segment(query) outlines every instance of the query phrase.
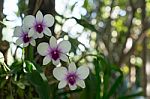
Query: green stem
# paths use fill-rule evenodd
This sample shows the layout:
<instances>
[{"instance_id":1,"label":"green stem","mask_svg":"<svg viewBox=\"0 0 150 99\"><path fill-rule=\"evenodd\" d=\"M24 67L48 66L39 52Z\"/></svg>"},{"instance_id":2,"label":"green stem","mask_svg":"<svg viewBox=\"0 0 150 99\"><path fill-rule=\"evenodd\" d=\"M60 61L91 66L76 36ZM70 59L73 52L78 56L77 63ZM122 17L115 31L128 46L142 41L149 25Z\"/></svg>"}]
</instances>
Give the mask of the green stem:
<instances>
[{"instance_id":1,"label":"green stem","mask_svg":"<svg viewBox=\"0 0 150 99\"><path fill-rule=\"evenodd\" d=\"M29 46L25 48L25 60L33 61L34 57L34 49L30 44Z\"/></svg>"}]
</instances>

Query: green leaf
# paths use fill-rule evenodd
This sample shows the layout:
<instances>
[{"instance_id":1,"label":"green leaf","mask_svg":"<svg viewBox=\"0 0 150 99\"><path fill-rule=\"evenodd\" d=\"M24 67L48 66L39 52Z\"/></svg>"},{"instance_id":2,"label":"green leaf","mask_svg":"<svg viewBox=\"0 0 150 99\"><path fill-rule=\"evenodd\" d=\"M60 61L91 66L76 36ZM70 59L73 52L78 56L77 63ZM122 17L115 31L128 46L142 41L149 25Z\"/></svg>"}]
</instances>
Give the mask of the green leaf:
<instances>
[{"instance_id":1,"label":"green leaf","mask_svg":"<svg viewBox=\"0 0 150 99\"><path fill-rule=\"evenodd\" d=\"M74 90L71 90L62 92L58 92L57 94L58 96L62 95L62 96L73 93L77 93L82 91L82 89L78 89Z\"/></svg>"},{"instance_id":2,"label":"green leaf","mask_svg":"<svg viewBox=\"0 0 150 99\"><path fill-rule=\"evenodd\" d=\"M122 96L121 96L117 99L132 99L138 96L143 96L143 92L137 92L139 93L135 93L130 95Z\"/></svg>"},{"instance_id":3,"label":"green leaf","mask_svg":"<svg viewBox=\"0 0 150 99\"><path fill-rule=\"evenodd\" d=\"M23 71L23 62L21 61L16 60L10 67L11 73L15 74L20 73L24 72Z\"/></svg>"},{"instance_id":4,"label":"green leaf","mask_svg":"<svg viewBox=\"0 0 150 99\"><path fill-rule=\"evenodd\" d=\"M44 81L42 77L41 78L41 73L37 72L39 71L34 70L34 71L31 72L33 73L28 73L27 75L27 79L32 83L40 97L40 99L50 99L50 92L49 94L50 89L48 83L48 81L44 79Z\"/></svg>"},{"instance_id":5,"label":"green leaf","mask_svg":"<svg viewBox=\"0 0 150 99\"><path fill-rule=\"evenodd\" d=\"M17 85L19 88L24 89L25 89L25 85L21 82L18 82Z\"/></svg>"},{"instance_id":6,"label":"green leaf","mask_svg":"<svg viewBox=\"0 0 150 99\"><path fill-rule=\"evenodd\" d=\"M101 79L99 73L100 75L100 64L98 59L94 59L95 70L96 74L97 84L98 82L97 86L97 90L96 93L97 91L96 98L96 99L100 99L100 89Z\"/></svg>"},{"instance_id":7,"label":"green leaf","mask_svg":"<svg viewBox=\"0 0 150 99\"><path fill-rule=\"evenodd\" d=\"M107 99L111 98L109 97L112 96L116 91L120 84L122 83L123 79L123 75L121 73L120 76L116 79L114 83L110 89L110 91L109 91L107 96L106 97Z\"/></svg>"},{"instance_id":8,"label":"green leaf","mask_svg":"<svg viewBox=\"0 0 150 99\"><path fill-rule=\"evenodd\" d=\"M83 8L84 6L87 10L88 6L88 0L84 0L84 3Z\"/></svg>"},{"instance_id":9,"label":"green leaf","mask_svg":"<svg viewBox=\"0 0 150 99\"><path fill-rule=\"evenodd\" d=\"M1 78L0 85L0 89L4 87L5 87L7 81L6 80Z\"/></svg>"},{"instance_id":10,"label":"green leaf","mask_svg":"<svg viewBox=\"0 0 150 99\"><path fill-rule=\"evenodd\" d=\"M77 22L78 23L86 28L92 30L90 31L94 31L98 33L99 32L95 27L95 26L91 24L85 19L80 19L80 20L76 18L74 18Z\"/></svg>"},{"instance_id":11,"label":"green leaf","mask_svg":"<svg viewBox=\"0 0 150 99\"><path fill-rule=\"evenodd\" d=\"M76 53L76 49L79 47L77 46L81 43L77 40L72 38L69 38L69 40L72 45L70 46L72 46L71 51L72 52Z\"/></svg>"},{"instance_id":12,"label":"green leaf","mask_svg":"<svg viewBox=\"0 0 150 99\"><path fill-rule=\"evenodd\" d=\"M31 72L36 69L34 65L34 64L29 61L25 61L24 68L26 71L27 72Z\"/></svg>"}]
</instances>

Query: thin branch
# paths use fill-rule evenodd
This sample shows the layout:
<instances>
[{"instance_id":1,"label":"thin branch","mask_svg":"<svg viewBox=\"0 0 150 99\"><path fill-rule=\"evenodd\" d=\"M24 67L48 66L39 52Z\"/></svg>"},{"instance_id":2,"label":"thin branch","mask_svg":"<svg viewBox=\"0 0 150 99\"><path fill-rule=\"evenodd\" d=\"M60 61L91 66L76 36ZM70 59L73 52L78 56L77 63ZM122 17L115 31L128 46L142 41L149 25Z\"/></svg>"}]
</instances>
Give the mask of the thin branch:
<instances>
[{"instance_id":1,"label":"thin branch","mask_svg":"<svg viewBox=\"0 0 150 99\"><path fill-rule=\"evenodd\" d=\"M141 26L142 24L142 29L140 34L137 39L133 42L133 44L131 48L127 53L122 55L120 60L118 64L121 65L124 60L126 60L126 58L128 58L135 49L135 47L138 42L143 40L146 35L146 32L148 28L145 28L145 26L146 22L145 24L146 20L145 22L146 16L146 12L145 7L146 9L146 4L145 0L143 0L143 5L141 6L142 12L141 13L142 19Z\"/></svg>"},{"instance_id":2,"label":"thin branch","mask_svg":"<svg viewBox=\"0 0 150 99\"><path fill-rule=\"evenodd\" d=\"M125 41L121 50L120 60L118 62L119 65L121 65L122 58L124 57L124 50L126 46L127 41L131 34L130 30L131 30L133 18L134 18L136 10L133 5L132 0L129 0L131 8L132 8L130 12L129 10L129 15L128 20L129 24L128 27L128 31L126 32L127 36L126 35ZM131 14L130 15L130 13L131 13Z\"/></svg>"}]
</instances>

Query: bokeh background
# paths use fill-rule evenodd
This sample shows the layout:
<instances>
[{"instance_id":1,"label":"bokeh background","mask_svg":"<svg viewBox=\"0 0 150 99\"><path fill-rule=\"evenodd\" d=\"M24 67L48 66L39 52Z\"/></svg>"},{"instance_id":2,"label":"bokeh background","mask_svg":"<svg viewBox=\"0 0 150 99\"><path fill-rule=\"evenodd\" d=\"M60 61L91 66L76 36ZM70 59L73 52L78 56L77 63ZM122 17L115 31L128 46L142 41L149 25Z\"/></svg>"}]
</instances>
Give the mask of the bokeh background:
<instances>
[{"instance_id":1,"label":"bokeh background","mask_svg":"<svg viewBox=\"0 0 150 99\"><path fill-rule=\"evenodd\" d=\"M17 46L15 42L17 38L13 37L13 31L16 26L21 26L23 18L28 14L35 15L38 10L41 10L43 14L51 13L55 18L55 25L50 29L53 31L53 35L60 41L63 39L68 40L72 43L72 48L69 54L72 60L76 62L76 64L89 66L91 70L91 74L86 82L87 88L84 90L79 89L74 92L70 91L58 90L54 79L50 78L49 82L51 86L55 85L55 87L51 88L51 98L54 99L128 99L127 96L130 99L150 99L150 32L150 0L0 0L0 51L3 53L6 67L11 67L14 62L17 60L21 61L24 57L24 51L22 46ZM3 72L3 66L2 64L0 73L1 77L0 82L0 99L37 99L39 96L32 85L25 78L23 73L10 74L11 69L7 71ZM97 76L97 68L96 66L98 61L103 62L102 59L96 58L92 55L102 55L104 58L104 63L101 64L103 68L107 67L110 73L104 70L106 69L99 70ZM109 90L116 80L117 83L118 71L123 74L123 78L116 85L114 91ZM39 61L42 57L38 56L35 50L35 61ZM120 70L116 71L106 65L113 65L112 64ZM39 42L48 40L46 36L44 40L39 40ZM102 85L98 87L100 89L96 89L97 85ZM14 74L15 75L20 78L15 78ZM107 94L113 91L113 94ZM51 67L49 71L51 73ZM18 95L14 95L15 92ZM110 95L110 98L106 97ZM52 75L48 73L51 77ZM30 93L25 93L28 91ZM56 94L58 91L58 95Z\"/></svg>"}]
</instances>

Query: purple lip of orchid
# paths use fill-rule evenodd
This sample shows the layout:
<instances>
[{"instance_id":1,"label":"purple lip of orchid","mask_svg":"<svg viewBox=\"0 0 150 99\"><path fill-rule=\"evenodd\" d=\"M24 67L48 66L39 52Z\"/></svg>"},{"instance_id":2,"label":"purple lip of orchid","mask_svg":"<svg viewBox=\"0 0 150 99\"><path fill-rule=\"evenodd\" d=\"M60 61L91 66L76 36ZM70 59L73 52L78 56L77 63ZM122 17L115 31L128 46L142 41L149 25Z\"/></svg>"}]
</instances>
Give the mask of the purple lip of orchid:
<instances>
[{"instance_id":1,"label":"purple lip of orchid","mask_svg":"<svg viewBox=\"0 0 150 99\"><path fill-rule=\"evenodd\" d=\"M36 24L35 26L35 30L39 33L41 33L43 30L43 24L41 22L40 24Z\"/></svg>"},{"instance_id":2,"label":"purple lip of orchid","mask_svg":"<svg viewBox=\"0 0 150 99\"><path fill-rule=\"evenodd\" d=\"M66 79L69 84L74 85L76 83L77 77L76 73L70 73L68 74Z\"/></svg>"},{"instance_id":3,"label":"purple lip of orchid","mask_svg":"<svg viewBox=\"0 0 150 99\"><path fill-rule=\"evenodd\" d=\"M51 57L55 60L58 60L56 59L60 58L60 51L57 49L53 49L50 53Z\"/></svg>"},{"instance_id":4,"label":"purple lip of orchid","mask_svg":"<svg viewBox=\"0 0 150 99\"><path fill-rule=\"evenodd\" d=\"M30 41L31 37L28 37L28 34L24 34L23 37L23 42L26 43Z\"/></svg>"}]
</instances>

